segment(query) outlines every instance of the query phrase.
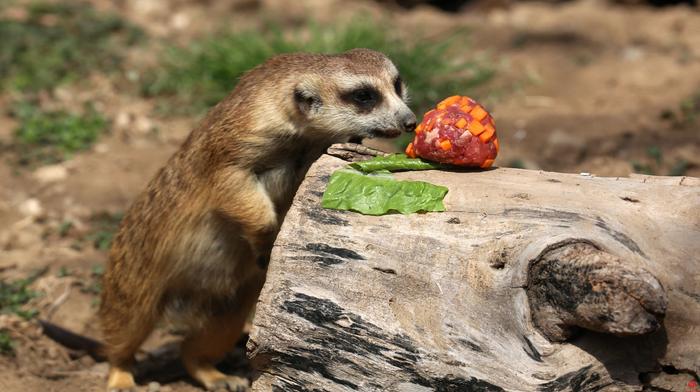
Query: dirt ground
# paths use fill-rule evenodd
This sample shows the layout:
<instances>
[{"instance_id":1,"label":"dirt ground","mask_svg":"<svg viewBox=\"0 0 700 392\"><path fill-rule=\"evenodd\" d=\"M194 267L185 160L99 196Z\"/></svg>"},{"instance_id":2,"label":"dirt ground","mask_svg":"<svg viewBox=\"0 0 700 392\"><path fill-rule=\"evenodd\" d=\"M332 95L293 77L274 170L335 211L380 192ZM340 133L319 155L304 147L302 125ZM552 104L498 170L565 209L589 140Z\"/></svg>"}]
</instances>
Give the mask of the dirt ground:
<instances>
[{"instance_id":1,"label":"dirt ground","mask_svg":"<svg viewBox=\"0 0 700 392\"><path fill-rule=\"evenodd\" d=\"M243 1L149 0L93 1L98 8L114 9L155 36L168 36L180 41L207 31L216 23L244 28L256 25L264 14L294 25L307 16L320 22L348 18L361 11L388 16L408 35L417 26L432 28L437 35L463 25L469 28L471 41L469 53L489 58L498 74L487 87L480 87L479 95L495 117L502 148L496 165L569 172L589 172L599 176L626 176L642 167L666 176L682 165L685 175L700 177L700 121L681 109L700 91L700 9L683 6L656 8L638 4L625 6L603 1L526 2L504 7L471 6L458 13L446 13L426 6L405 10L364 2L309 0L292 7L284 0ZM112 121L111 131L92 148L60 164L29 169L19 168L9 159L0 159L0 277L9 280L27 277L37 270L47 269L30 287L42 293L28 305L39 311L39 316L79 333L100 338L95 315L99 272L107 253L85 242L106 215L121 213L183 139L197 119L156 114L154 103L100 75L93 75L84 88L63 88L55 94L68 102L94 102ZM103 391L107 367L80 353L71 351L43 336L37 323L6 314L0 316L0 328L8 329L15 343L15 356L0 356L0 391ZM198 391L187 379L177 379L143 386L143 390ZM2 110L0 114L0 140L9 141L16 122ZM174 338L163 329L149 340L144 350L151 350ZM138 65L144 49L133 48L129 58ZM10 97L0 97L0 109L6 105ZM60 227L66 221L72 222L71 228Z\"/></svg>"}]
</instances>

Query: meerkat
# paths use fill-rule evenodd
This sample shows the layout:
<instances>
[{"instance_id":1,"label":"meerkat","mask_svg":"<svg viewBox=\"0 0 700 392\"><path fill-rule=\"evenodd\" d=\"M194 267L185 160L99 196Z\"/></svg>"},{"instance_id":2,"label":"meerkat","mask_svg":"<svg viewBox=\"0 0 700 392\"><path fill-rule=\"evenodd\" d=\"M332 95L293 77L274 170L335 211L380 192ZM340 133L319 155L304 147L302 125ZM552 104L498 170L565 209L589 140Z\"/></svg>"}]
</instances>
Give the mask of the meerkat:
<instances>
[{"instance_id":1,"label":"meerkat","mask_svg":"<svg viewBox=\"0 0 700 392\"><path fill-rule=\"evenodd\" d=\"M131 369L135 353L160 320L164 319L186 327L187 332L181 346L182 361L189 374L206 389L248 390L248 380L223 374L214 367L234 346L264 283L266 268L275 237L297 189L311 164L333 143L376 137L394 137L415 127L417 118L407 105L406 88L394 64L384 54L366 49L355 49L339 54L287 54L274 57L245 74L230 95L212 109L128 209L113 241L104 278L101 305L99 312L104 336L104 350L110 364L108 391L134 390L135 384Z\"/></svg>"}]
</instances>

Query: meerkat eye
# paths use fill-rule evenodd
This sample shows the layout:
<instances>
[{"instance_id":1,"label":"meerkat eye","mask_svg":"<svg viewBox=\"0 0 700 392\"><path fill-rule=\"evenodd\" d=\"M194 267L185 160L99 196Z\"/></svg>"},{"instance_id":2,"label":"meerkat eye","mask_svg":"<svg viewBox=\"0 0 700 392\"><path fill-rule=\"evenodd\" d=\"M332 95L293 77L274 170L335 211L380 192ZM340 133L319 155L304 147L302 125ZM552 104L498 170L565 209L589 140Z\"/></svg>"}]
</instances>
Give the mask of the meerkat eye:
<instances>
[{"instance_id":1,"label":"meerkat eye","mask_svg":"<svg viewBox=\"0 0 700 392\"><path fill-rule=\"evenodd\" d=\"M353 99L355 102L364 106L372 106L377 100L378 95L375 90L368 88L362 88L353 92Z\"/></svg>"},{"instance_id":2,"label":"meerkat eye","mask_svg":"<svg viewBox=\"0 0 700 392\"><path fill-rule=\"evenodd\" d=\"M343 94L342 99L348 102L352 102L354 104L362 111L370 111L380 103L381 99L381 95L375 88L368 86L364 86L359 88L352 90L347 93Z\"/></svg>"},{"instance_id":3,"label":"meerkat eye","mask_svg":"<svg viewBox=\"0 0 700 392\"><path fill-rule=\"evenodd\" d=\"M402 95L403 89L403 85L402 80L400 76L397 76L394 82L394 88L396 93L400 98Z\"/></svg>"}]
</instances>

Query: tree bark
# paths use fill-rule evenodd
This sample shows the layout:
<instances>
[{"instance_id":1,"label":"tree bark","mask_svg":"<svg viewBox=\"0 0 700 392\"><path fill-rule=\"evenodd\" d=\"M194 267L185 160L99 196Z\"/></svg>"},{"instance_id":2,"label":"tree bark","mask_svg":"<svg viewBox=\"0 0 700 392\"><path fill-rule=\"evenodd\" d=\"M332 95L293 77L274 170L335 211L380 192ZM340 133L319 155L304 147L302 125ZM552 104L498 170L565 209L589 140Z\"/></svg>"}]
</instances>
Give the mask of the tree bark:
<instances>
[{"instance_id":1,"label":"tree bark","mask_svg":"<svg viewBox=\"0 0 700 392\"><path fill-rule=\"evenodd\" d=\"M357 213L322 209L320 201L330 174L348 162L326 154L313 165L298 192L275 243L267 279L258 304L248 349L255 370L254 391L560 391L641 390L644 386L683 391L698 377L700 362L700 179L687 177L654 177L608 178L503 168L484 171L434 171L395 173L396 178L428 181L450 188L445 200L447 212L405 215L365 216ZM338 152L328 151L348 159L363 159L367 151Z\"/></svg>"}]
</instances>

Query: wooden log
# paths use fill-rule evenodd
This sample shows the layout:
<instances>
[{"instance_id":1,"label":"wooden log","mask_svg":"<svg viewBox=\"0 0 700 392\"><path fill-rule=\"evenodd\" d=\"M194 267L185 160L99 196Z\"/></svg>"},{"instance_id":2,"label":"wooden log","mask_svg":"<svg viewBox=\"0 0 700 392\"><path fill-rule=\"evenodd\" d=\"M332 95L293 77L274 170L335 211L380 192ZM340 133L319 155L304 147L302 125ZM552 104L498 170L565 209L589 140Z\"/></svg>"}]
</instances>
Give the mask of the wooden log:
<instances>
[{"instance_id":1,"label":"wooden log","mask_svg":"<svg viewBox=\"0 0 700 392\"><path fill-rule=\"evenodd\" d=\"M323 209L319 203L330 174L348 162L326 154L313 165L298 192L274 246L267 279L258 304L248 349L255 372L253 391L558 391L641 390L644 386L684 391L700 370L700 179L685 177L658 177L608 178L503 168L471 172L432 171L397 173L396 178L428 181L450 188L445 200L448 212L377 217ZM361 159L364 151L340 152L331 152L349 159Z\"/></svg>"}]
</instances>

